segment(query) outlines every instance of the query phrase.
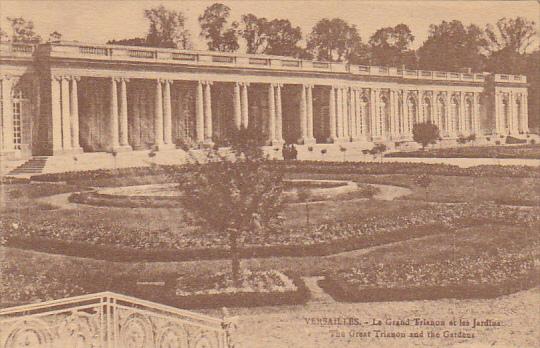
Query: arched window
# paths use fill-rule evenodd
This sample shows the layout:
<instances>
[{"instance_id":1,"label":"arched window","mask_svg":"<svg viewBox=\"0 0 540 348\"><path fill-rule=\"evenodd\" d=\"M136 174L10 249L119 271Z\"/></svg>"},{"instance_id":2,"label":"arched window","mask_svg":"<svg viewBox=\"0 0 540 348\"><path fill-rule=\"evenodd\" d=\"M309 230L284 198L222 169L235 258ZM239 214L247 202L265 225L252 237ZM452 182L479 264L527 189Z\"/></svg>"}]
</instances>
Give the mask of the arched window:
<instances>
[{"instance_id":1,"label":"arched window","mask_svg":"<svg viewBox=\"0 0 540 348\"><path fill-rule=\"evenodd\" d=\"M417 108L416 101L414 97L410 96L407 100L407 111L408 127L407 131L410 132L412 131L413 123L415 123L416 116L417 112Z\"/></svg>"},{"instance_id":2,"label":"arched window","mask_svg":"<svg viewBox=\"0 0 540 348\"><path fill-rule=\"evenodd\" d=\"M431 112L431 100L429 97L425 97L424 99L423 108L424 121L427 122L433 122Z\"/></svg>"},{"instance_id":3,"label":"arched window","mask_svg":"<svg viewBox=\"0 0 540 348\"><path fill-rule=\"evenodd\" d=\"M446 113L446 108L443 97L439 97L438 99L437 97L437 113L439 121L440 124L438 126L441 131L442 134L446 135L447 130L446 123L446 118L447 120Z\"/></svg>"},{"instance_id":4,"label":"arched window","mask_svg":"<svg viewBox=\"0 0 540 348\"><path fill-rule=\"evenodd\" d=\"M13 135L14 149L19 150L21 149L22 139L22 117L24 110L27 105L28 99L24 89L19 87L15 87L12 92L13 114Z\"/></svg>"}]
</instances>

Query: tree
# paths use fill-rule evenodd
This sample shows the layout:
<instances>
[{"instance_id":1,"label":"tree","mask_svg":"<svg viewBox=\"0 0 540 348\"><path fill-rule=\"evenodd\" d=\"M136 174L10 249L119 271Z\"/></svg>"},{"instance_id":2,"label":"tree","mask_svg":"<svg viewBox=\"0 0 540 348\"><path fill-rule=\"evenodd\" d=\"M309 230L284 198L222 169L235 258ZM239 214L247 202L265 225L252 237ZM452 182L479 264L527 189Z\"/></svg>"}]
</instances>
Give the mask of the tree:
<instances>
[{"instance_id":1,"label":"tree","mask_svg":"<svg viewBox=\"0 0 540 348\"><path fill-rule=\"evenodd\" d=\"M489 46L491 54L489 58L488 70L498 73L504 73L519 74L526 70L527 62L527 49L529 48L536 33L535 27L535 23L521 17L514 19L501 18L496 24L496 28L491 25L487 25L486 30L486 34L489 40Z\"/></svg>"},{"instance_id":2,"label":"tree","mask_svg":"<svg viewBox=\"0 0 540 348\"><path fill-rule=\"evenodd\" d=\"M239 28L238 30L239 23L233 22L229 27L228 22L230 14L230 8L224 4L218 3L214 3L214 4L206 8L203 15L199 16L199 21L201 28L201 36L207 40L208 49L212 51L219 51L232 52L237 51L239 47L238 40Z\"/></svg>"},{"instance_id":3,"label":"tree","mask_svg":"<svg viewBox=\"0 0 540 348\"><path fill-rule=\"evenodd\" d=\"M414 124L412 132L413 132L413 140L418 143L422 145L423 151L428 144L435 144L439 137L439 131L438 127L430 122L424 123L418 123Z\"/></svg>"},{"instance_id":4,"label":"tree","mask_svg":"<svg viewBox=\"0 0 540 348\"><path fill-rule=\"evenodd\" d=\"M246 52L249 54L260 54L264 52L266 48L268 37L268 26L269 24L267 19L263 17L259 18L255 15L250 13L251 14L242 15L241 20L242 24L242 28L240 32L241 36L246 42Z\"/></svg>"},{"instance_id":5,"label":"tree","mask_svg":"<svg viewBox=\"0 0 540 348\"><path fill-rule=\"evenodd\" d=\"M399 24L394 27L387 27L377 30L371 37L369 41L372 57L372 63L377 65L390 66L415 65L414 61L411 62L411 58L416 56L408 49L414 40L414 38L409 27L404 24Z\"/></svg>"},{"instance_id":6,"label":"tree","mask_svg":"<svg viewBox=\"0 0 540 348\"><path fill-rule=\"evenodd\" d=\"M330 19L324 18L315 24L309 37L307 44L307 48L318 60L334 62L348 62L350 58L356 55L362 46L361 38L355 25L351 25L339 18Z\"/></svg>"},{"instance_id":7,"label":"tree","mask_svg":"<svg viewBox=\"0 0 540 348\"><path fill-rule=\"evenodd\" d=\"M186 18L182 12L170 10L161 5L144 11L144 16L149 22L149 28L146 40L148 46L155 47L189 49L192 47L190 33L185 27Z\"/></svg>"},{"instance_id":8,"label":"tree","mask_svg":"<svg viewBox=\"0 0 540 348\"><path fill-rule=\"evenodd\" d=\"M301 27L294 27L289 20L283 19L274 19L270 21L263 17L259 18L252 14L242 15L242 25L241 36L246 40L246 52L252 54L264 54L286 56L301 58L307 58L307 52L298 44L302 39Z\"/></svg>"},{"instance_id":9,"label":"tree","mask_svg":"<svg viewBox=\"0 0 540 348\"><path fill-rule=\"evenodd\" d=\"M202 164L195 164L191 172L181 176L178 180L184 199L184 208L190 212L202 225L214 231L227 234L229 243L233 278L236 285L239 281L240 269L240 261L239 246L243 236L256 230L270 232L274 230L280 222L279 215L282 208L283 174L274 168L270 169L261 149L260 134L252 129L242 129L232 139L233 158L220 154L214 150L208 150L208 163Z\"/></svg>"},{"instance_id":10,"label":"tree","mask_svg":"<svg viewBox=\"0 0 540 348\"><path fill-rule=\"evenodd\" d=\"M123 39L115 40L117 39L109 40L106 44L117 45L134 46L138 46L142 47L145 46L149 46L149 45L146 38L133 38L129 39Z\"/></svg>"},{"instance_id":11,"label":"tree","mask_svg":"<svg viewBox=\"0 0 540 348\"><path fill-rule=\"evenodd\" d=\"M517 54L525 54L527 50L531 45L536 34L535 25L535 21L530 21L522 17L511 19L505 17L498 20L496 24L496 30L492 25L488 24L486 28L486 34L489 40L491 51L497 51L507 49Z\"/></svg>"},{"instance_id":12,"label":"tree","mask_svg":"<svg viewBox=\"0 0 540 348\"><path fill-rule=\"evenodd\" d=\"M297 192L297 197L299 202L303 202L305 204L306 216L306 226L308 226L309 228L310 222L310 215L309 204L312 198L312 191L308 188L302 187L304 188L299 188Z\"/></svg>"},{"instance_id":13,"label":"tree","mask_svg":"<svg viewBox=\"0 0 540 348\"><path fill-rule=\"evenodd\" d=\"M416 177L415 180L416 185L420 186L420 187L424 188L426 199L427 202L429 197L428 195L429 193L428 189L432 182L432 178L428 175L427 174L423 174Z\"/></svg>"},{"instance_id":14,"label":"tree","mask_svg":"<svg viewBox=\"0 0 540 348\"><path fill-rule=\"evenodd\" d=\"M62 37L62 34L57 31L53 31L55 32L50 33L48 42L57 42L61 41Z\"/></svg>"},{"instance_id":15,"label":"tree","mask_svg":"<svg viewBox=\"0 0 540 348\"><path fill-rule=\"evenodd\" d=\"M28 21L21 17L6 17L11 26L12 30L12 37L11 41L14 42L32 43L36 44L41 42L41 37L36 33L34 29L34 25L32 21Z\"/></svg>"},{"instance_id":16,"label":"tree","mask_svg":"<svg viewBox=\"0 0 540 348\"><path fill-rule=\"evenodd\" d=\"M475 71L482 71L485 64L488 43L482 30L477 25L472 25L465 27L462 22L456 20L449 22L444 21L437 25L430 25L428 38L417 51L419 68L426 70L444 70L456 71L468 67Z\"/></svg>"}]
</instances>

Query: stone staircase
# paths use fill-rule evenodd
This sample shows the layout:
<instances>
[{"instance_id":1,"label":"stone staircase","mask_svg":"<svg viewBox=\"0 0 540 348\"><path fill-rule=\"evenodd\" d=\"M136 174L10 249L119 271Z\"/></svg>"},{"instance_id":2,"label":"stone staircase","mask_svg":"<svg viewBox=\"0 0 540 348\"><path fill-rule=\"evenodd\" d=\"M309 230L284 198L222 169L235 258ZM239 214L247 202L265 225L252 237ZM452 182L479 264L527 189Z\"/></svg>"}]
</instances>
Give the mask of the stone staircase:
<instances>
[{"instance_id":1,"label":"stone staircase","mask_svg":"<svg viewBox=\"0 0 540 348\"><path fill-rule=\"evenodd\" d=\"M14 169L9 172L8 175L13 175L34 174L41 174L47 162L48 158L47 156L35 156L30 159Z\"/></svg>"}]
</instances>

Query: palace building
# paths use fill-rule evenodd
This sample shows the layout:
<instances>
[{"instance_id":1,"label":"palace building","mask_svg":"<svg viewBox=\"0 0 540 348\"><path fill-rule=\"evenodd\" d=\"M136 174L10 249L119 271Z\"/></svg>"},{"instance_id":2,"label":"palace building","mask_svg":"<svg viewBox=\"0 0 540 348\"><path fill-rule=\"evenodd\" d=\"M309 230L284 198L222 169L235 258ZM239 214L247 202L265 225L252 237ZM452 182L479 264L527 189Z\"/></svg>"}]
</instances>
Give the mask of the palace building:
<instances>
[{"instance_id":1,"label":"palace building","mask_svg":"<svg viewBox=\"0 0 540 348\"><path fill-rule=\"evenodd\" d=\"M411 141L413 124L428 121L437 125L444 142L472 135L477 138L504 135L519 136L528 132L527 85L525 76L463 72L422 71L302 60L287 57L108 45L95 45L76 42L61 42L36 45L4 42L0 44L1 112L0 152L4 158L25 158L33 155L48 156L86 152L132 151L153 148L157 150L172 149L181 144L224 143L234 128L251 125L258 129L268 145L330 143L394 143Z\"/></svg>"}]
</instances>

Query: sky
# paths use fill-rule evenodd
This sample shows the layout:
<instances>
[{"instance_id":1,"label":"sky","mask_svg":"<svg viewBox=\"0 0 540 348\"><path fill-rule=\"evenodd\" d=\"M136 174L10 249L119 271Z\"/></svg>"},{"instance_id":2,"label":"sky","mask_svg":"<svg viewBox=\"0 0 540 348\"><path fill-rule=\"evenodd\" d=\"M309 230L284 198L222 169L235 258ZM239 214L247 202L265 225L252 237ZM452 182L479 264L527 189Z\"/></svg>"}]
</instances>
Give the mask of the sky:
<instances>
[{"instance_id":1,"label":"sky","mask_svg":"<svg viewBox=\"0 0 540 348\"><path fill-rule=\"evenodd\" d=\"M289 19L293 24L301 27L303 34L307 36L316 22L322 18L330 18L339 17L356 26L364 42L379 28L405 23L409 26L415 38L413 48L419 47L427 37L430 24L457 19L466 24L474 23L483 28L488 23L494 24L499 18L522 16L534 21L540 36L540 3L534 0L526 1L365 1L358 0L326 1L298 1L261 0L220 1L231 8L231 18L239 21L241 14L252 13L260 17ZM205 44L199 38L198 16L202 14L205 8L216 1L196 1L98 0L0 0L0 25L6 27L5 17L21 16L34 22L36 30L45 40L53 30L62 33L64 40L73 40L91 43L104 43L111 39L121 39L145 36L148 26L143 14L144 9L162 5L171 9L183 11L187 18L187 28L191 31L196 49L206 49ZM536 47L540 41L537 37Z\"/></svg>"}]
</instances>

